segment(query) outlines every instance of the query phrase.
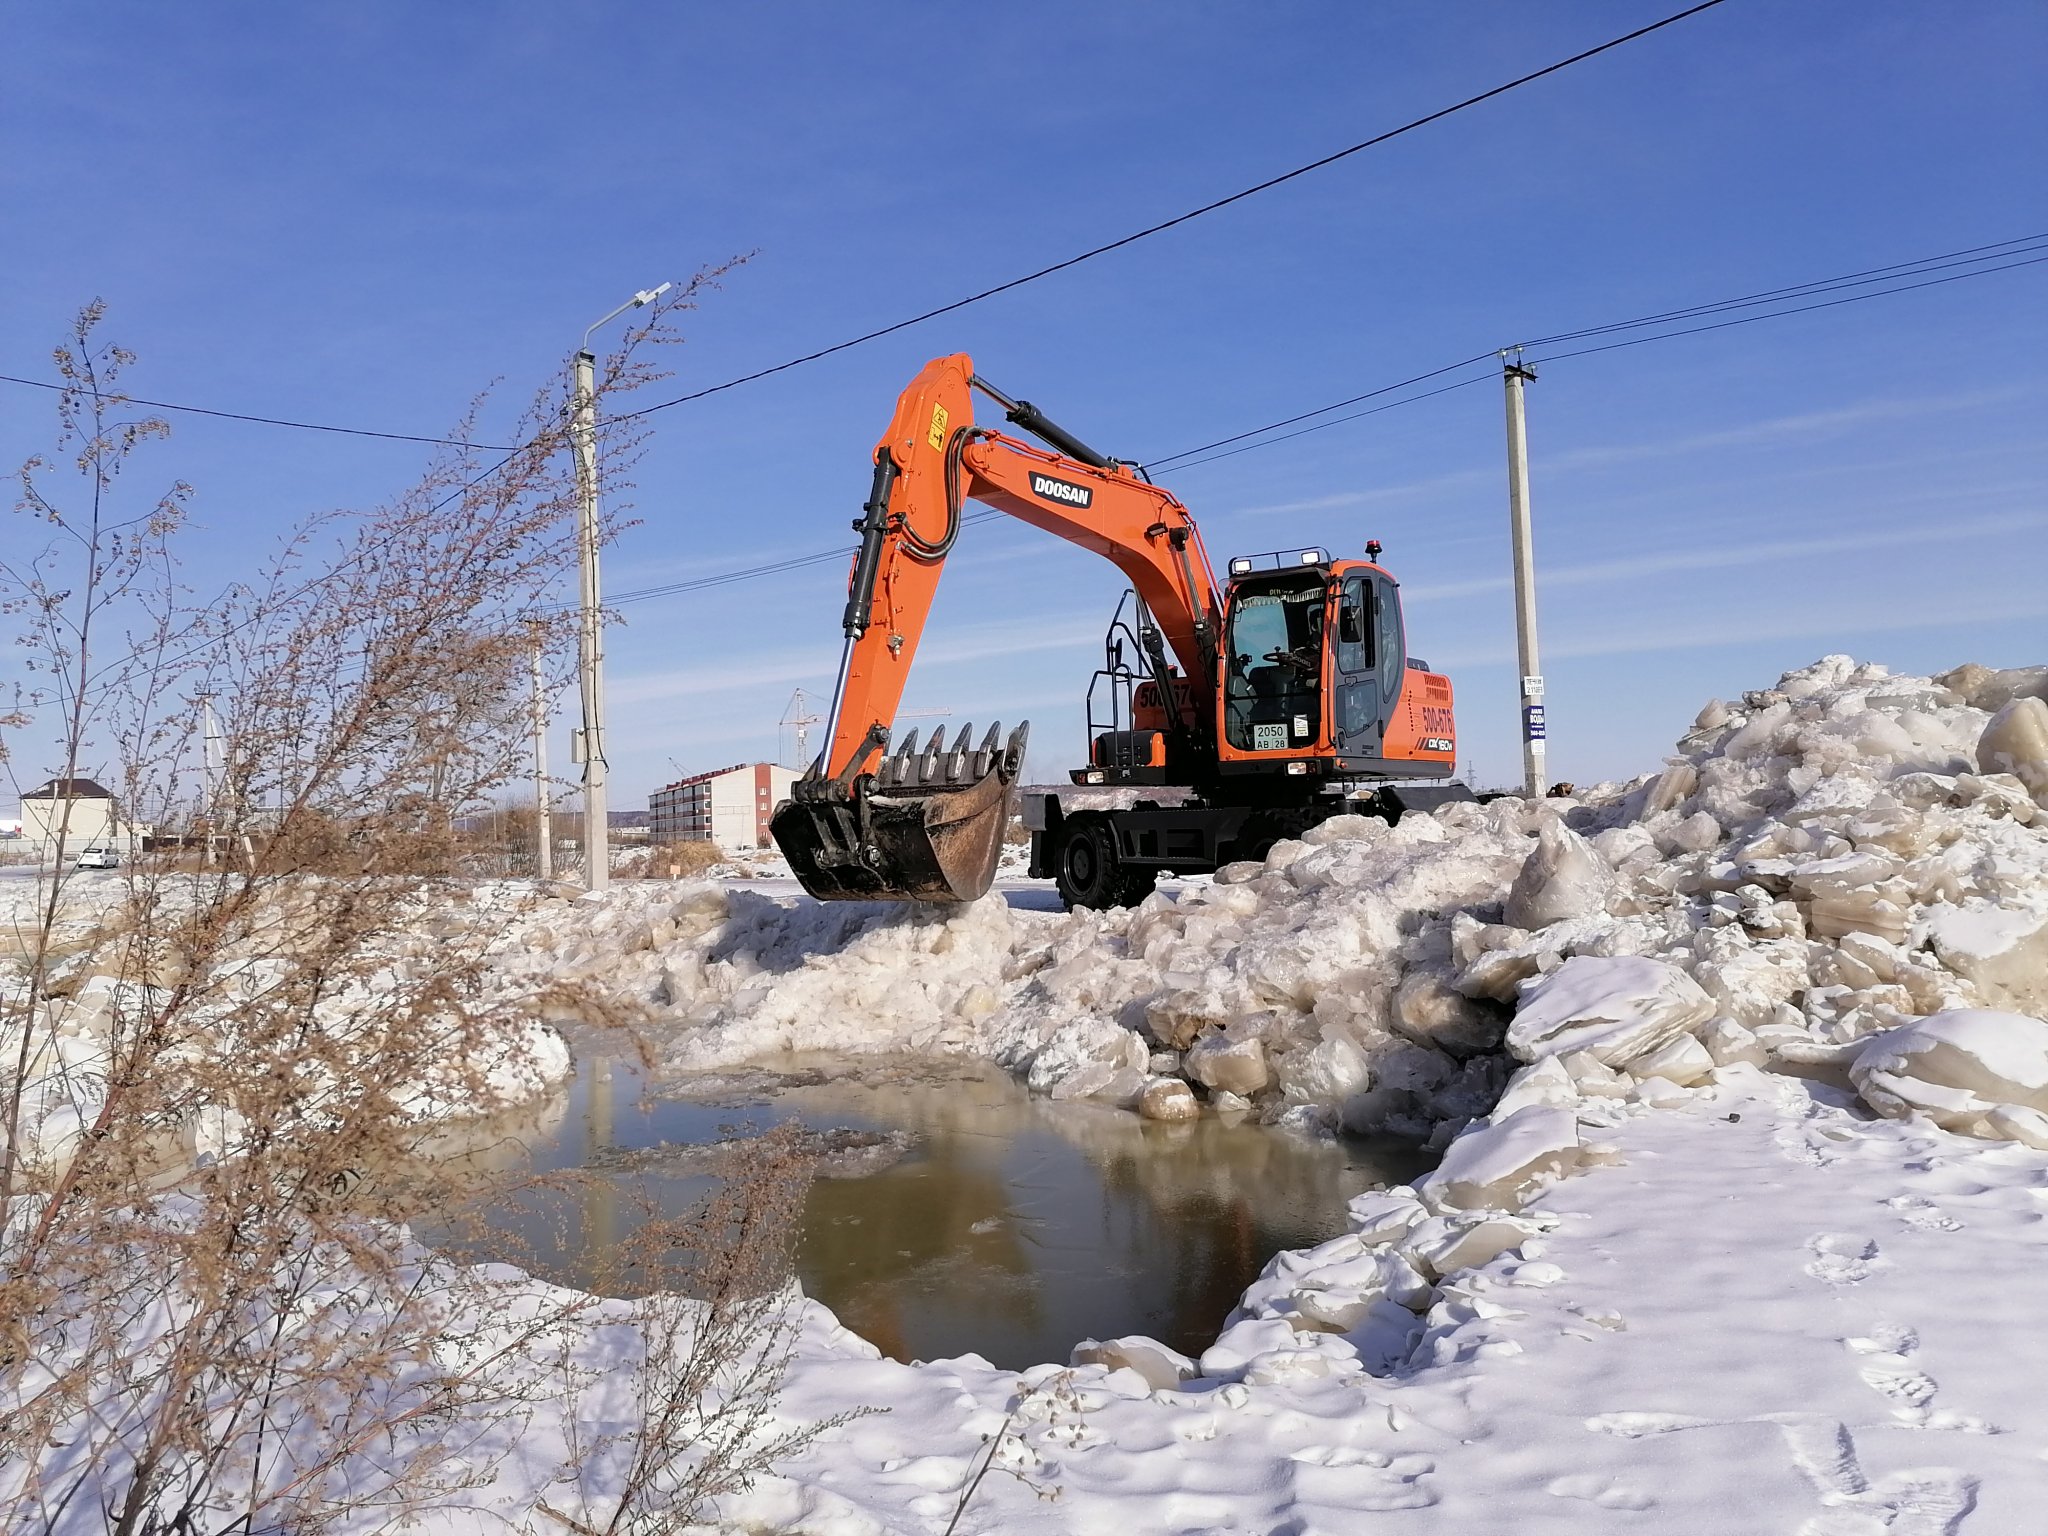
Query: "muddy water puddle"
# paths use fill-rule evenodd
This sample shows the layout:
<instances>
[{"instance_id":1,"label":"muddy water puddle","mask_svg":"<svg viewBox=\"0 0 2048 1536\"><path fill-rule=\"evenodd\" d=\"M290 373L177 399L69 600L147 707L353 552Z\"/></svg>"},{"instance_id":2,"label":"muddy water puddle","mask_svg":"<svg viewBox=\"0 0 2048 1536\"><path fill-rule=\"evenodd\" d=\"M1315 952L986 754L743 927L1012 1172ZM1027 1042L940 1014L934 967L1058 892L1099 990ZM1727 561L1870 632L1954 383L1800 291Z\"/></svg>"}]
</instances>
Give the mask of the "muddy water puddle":
<instances>
[{"instance_id":1,"label":"muddy water puddle","mask_svg":"<svg viewBox=\"0 0 2048 1536\"><path fill-rule=\"evenodd\" d=\"M646 1209L683 1214L718 1178L719 1142L794 1120L815 1133L822 1166L804 1213L797 1265L805 1290L892 1357L912 1361L975 1352L1008 1369L1065 1358L1076 1340L1141 1332L1198 1353L1273 1253L1341 1234L1347 1200L1366 1189L1415 1177L1427 1163L1414 1149L1315 1141L1210 1116L1189 1124L1163 1125L1096 1104L1039 1100L994 1066L788 1057L751 1072L679 1087L646 1084L633 1062L585 1059L571 1088L526 1129L496 1143L490 1161L524 1160L533 1171L585 1170L572 1210L535 1194L485 1212L483 1234L452 1246L469 1257L513 1259L558 1282L592 1284L601 1267L593 1257L623 1236Z\"/></svg>"}]
</instances>

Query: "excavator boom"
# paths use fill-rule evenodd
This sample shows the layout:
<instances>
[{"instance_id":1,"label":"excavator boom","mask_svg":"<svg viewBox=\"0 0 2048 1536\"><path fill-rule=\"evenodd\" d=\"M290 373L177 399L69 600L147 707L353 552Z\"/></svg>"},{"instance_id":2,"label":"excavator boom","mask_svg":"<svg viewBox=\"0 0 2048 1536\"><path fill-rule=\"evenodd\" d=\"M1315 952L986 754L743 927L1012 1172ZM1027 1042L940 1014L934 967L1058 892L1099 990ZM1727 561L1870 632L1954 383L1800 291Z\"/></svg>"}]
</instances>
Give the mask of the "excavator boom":
<instances>
[{"instance_id":1,"label":"excavator boom","mask_svg":"<svg viewBox=\"0 0 2048 1536\"><path fill-rule=\"evenodd\" d=\"M938 727L920 750L913 731L890 751L890 730L965 503L974 499L1099 553L1124 571L1154 615L1185 676L1213 692L1219 605L1214 578L1193 520L1174 496L1065 433L1026 402L1013 401L976 378L969 357L956 353L930 362L900 395L888 430L877 445L844 618L847 650L825 751L777 811L770 828L805 888L820 899L887 898L950 902L977 898L991 883L1009 810L1008 788L1021 772L1028 726L1002 740L996 727L975 747L969 725L948 748ZM972 393L978 387L1005 408L1007 418L1060 449L1052 451L974 424Z\"/></svg>"}]
</instances>

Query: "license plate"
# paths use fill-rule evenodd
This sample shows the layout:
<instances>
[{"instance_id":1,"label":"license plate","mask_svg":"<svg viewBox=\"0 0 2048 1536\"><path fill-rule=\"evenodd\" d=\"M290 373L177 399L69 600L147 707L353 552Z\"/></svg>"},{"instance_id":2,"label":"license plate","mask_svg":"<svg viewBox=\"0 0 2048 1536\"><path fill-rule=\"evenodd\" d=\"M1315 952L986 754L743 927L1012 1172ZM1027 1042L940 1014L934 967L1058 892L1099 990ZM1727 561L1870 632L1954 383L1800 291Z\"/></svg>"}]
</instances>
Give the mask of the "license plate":
<instances>
[{"instance_id":1,"label":"license plate","mask_svg":"<svg viewBox=\"0 0 2048 1536\"><path fill-rule=\"evenodd\" d=\"M1286 728L1284 724L1275 723L1271 724L1255 724L1252 731L1253 737L1253 748L1260 751L1283 750L1288 746Z\"/></svg>"}]
</instances>

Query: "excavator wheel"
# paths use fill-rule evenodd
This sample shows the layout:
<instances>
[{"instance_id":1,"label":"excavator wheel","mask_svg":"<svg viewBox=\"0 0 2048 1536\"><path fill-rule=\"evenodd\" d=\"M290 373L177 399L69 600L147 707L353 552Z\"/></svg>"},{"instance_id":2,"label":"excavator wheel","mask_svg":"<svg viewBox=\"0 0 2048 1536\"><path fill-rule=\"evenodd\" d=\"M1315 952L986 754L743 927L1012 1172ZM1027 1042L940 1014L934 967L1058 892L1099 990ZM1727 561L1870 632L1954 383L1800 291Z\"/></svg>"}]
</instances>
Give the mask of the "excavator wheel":
<instances>
[{"instance_id":1,"label":"excavator wheel","mask_svg":"<svg viewBox=\"0 0 2048 1536\"><path fill-rule=\"evenodd\" d=\"M1104 909L1135 904L1153 889L1157 872L1149 868L1126 868L1120 863L1111 827L1101 816L1083 814L1066 821L1056 857L1054 882L1067 908Z\"/></svg>"}]
</instances>

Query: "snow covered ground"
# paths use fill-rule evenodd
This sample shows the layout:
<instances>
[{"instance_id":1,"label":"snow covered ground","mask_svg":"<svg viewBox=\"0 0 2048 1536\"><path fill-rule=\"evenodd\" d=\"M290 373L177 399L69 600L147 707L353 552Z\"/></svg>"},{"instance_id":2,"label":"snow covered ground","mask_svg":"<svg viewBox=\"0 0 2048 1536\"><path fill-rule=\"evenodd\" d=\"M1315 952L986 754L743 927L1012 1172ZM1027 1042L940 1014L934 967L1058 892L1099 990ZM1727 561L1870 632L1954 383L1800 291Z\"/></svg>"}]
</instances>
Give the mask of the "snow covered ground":
<instances>
[{"instance_id":1,"label":"snow covered ground","mask_svg":"<svg viewBox=\"0 0 2048 1536\"><path fill-rule=\"evenodd\" d=\"M943 1533L971 1484L962 1533L1751 1532L1824 1536L1995 1536L2038 1528L2048 1489L2047 1347L2037 1323L2048 1211L2048 669L1909 679L1833 656L1731 704L1711 703L1661 772L1564 801L1454 806L1394 826L1348 818L1128 912L1061 914L990 899L946 913L806 901L735 885L619 885L606 900L539 902L506 929L498 971L508 993L561 977L599 983L661 1027L673 1072L714 1069L783 1049L957 1052L993 1057L1048 1094L1097 1097L1157 1114L1229 1108L1305 1133L1334 1125L1402 1130L1444 1147L1442 1166L1414 1186L1354 1200L1351 1236L1276 1258L1198 1360L1143 1339L1078 1341L1073 1359L1008 1373L973 1357L907 1366L885 1359L811 1303L778 1412L790 1423L871 1408L719 1510L730 1532ZM534 1406L423 1530L554 1529L538 1512L570 1439L629 1429L635 1349L630 1303L613 1303L572 1345L596 1382Z\"/></svg>"},{"instance_id":2,"label":"snow covered ground","mask_svg":"<svg viewBox=\"0 0 2048 1536\"><path fill-rule=\"evenodd\" d=\"M1358 1201L1354 1237L1278 1259L1198 1362L1143 1340L1112 1341L1018 1376L969 1360L898 1366L818 1318L784 1400L796 1417L880 1405L726 1512L764 1528L850 1533L942 1530L990 1436L997 1452L961 1530L1292 1532L1379 1530L1926 1532L2026 1530L2048 1488L2048 1419L2032 1389L2048 1353L2031 1321L2048 1193L2048 712L2040 670L1915 680L1831 657L1733 705L1712 702L1662 772L1569 801L1452 807L1393 827L1347 820L1130 913L1044 914L993 899L947 915L809 904L722 890L632 892L566 926L542 914L509 968L604 975L671 1025L675 1069L717 1068L770 1048L919 1049L990 1054L1047 1092L1193 1104L1197 1093L1293 1127L1391 1125L1449 1143L1443 1166L1416 1188Z\"/></svg>"}]
</instances>

